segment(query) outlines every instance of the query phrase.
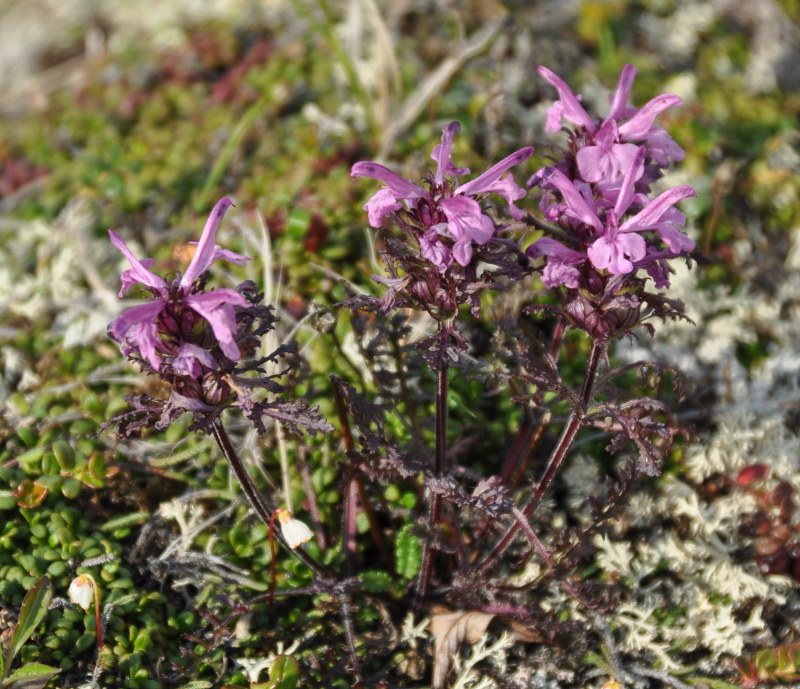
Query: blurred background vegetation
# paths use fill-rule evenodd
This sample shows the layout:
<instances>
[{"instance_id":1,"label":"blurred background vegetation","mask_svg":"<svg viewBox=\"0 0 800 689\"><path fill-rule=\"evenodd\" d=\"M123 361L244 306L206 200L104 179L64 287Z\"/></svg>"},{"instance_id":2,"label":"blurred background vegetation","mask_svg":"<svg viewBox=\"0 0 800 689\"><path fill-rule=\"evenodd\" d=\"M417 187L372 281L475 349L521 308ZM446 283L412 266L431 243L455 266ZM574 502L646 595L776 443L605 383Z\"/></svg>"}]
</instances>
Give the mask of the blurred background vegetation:
<instances>
[{"instance_id":1,"label":"blurred background vegetation","mask_svg":"<svg viewBox=\"0 0 800 689\"><path fill-rule=\"evenodd\" d=\"M311 372L300 385L333 418L327 374L355 375L347 358L348 317L338 312L333 327L342 347L334 347L311 326L314 316L344 297L343 280L371 293L381 293L369 276L380 271L362 205L375 189L348 176L357 159L383 160L413 179L424 172L443 125L456 119L464 125L454 157L476 170L523 145L536 145L536 157L518 177L534 172L559 140L543 132L545 112L556 94L536 74L537 64L550 66L600 113L624 63L636 64L635 105L663 92L680 94L685 103L659 120L688 154L667 182L692 184L699 197L684 206L703 256L697 270L698 288L773 295L785 276L784 260L800 225L800 34L799 0L533 0L529 2L418 0L243 0L138 2L117 0L6 1L0 5L0 629L12 626L25 592L45 573L63 598L74 574L91 570L104 589L111 654L99 679L106 686L152 689L164 686L248 686L247 658L262 658L307 634L323 634L312 599L237 613L237 603L265 591L270 557L266 528L252 523L223 462L206 438L185 435L179 424L141 443L118 446L97 426L124 408L122 397L144 384L105 338L105 326L122 306L116 296L121 259L106 241L110 226L168 270L179 270L183 244L196 237L213 202L227 194L238 204L223 227L219 243L257 258L234 276L255 278L279 308L286 331L300 338ZM90 677L96 658L93 614L55 606L20 655L64 670L49 686L76 686ZM314 484L323 518L337 525L338 488L333 444L286 450L304 469L286 484L288 498L302 512L303 479ZM465 379L453 385L455 413L502 439L514 416L463 402L480 395L481 385ZM281 481L279 436L260 444L240 430L244 453L259 458L263 486ZM756 323L733 352L747 369L769 357L773 334ZM284 557L281 586L303 586L309 575ZM416 493L389 489L385 499L399 508L412 509Z\"/></svg>"}]
</instances>

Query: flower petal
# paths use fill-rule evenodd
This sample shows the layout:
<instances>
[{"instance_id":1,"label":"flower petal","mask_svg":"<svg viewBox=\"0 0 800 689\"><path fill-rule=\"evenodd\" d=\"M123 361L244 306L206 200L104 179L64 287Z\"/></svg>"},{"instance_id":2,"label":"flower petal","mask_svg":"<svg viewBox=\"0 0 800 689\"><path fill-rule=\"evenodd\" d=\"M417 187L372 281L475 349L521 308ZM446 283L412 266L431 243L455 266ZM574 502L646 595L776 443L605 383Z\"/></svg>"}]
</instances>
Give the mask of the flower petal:
<instances>
[{"instance_id":1,"label":"flower petal","mask_svg":"<svg viewBox=\"0 0 800 689\"><path fill-rule=\"evenodd\" d=\"M553 289L562 285L568 288L577 289L579 285L580 271L574 266L567 265L556 260L549 260L546 265L542 273L541 279L543 284L549 289Z\"/></svg>"},{"instance_id":2,"label":"flower petal","mask_svg":"<svg viewBox=\"0 0 800 689\"><path fill-rule=\"evenodd\" d=\"M646 244L644 239L641 235L634 233L623 233L610 233L597 239L587 250L587 254L593 265L599 269L605 269L614 275L628 274L634 270L633 261L641 260L646 255Z\"/></svg>"},{"instance_id":3,"label":"flower petal","mask_svg":"<svg viewBox=\"0 0 800 689\"><path fill-rule=\"evenodd\" d=\"M682 104L681 98L677 95L663 94L652 99L647 103L629 120L625 123L619 126L619 133L622 141L640 141L646 139L650 129L656 116L668 108Z\"/></svg>"},{"instance_id":4,"label":"flower petal","mask_svg":"<svg viewBox=\"0 0 800 689\"><path fill-rule=\"evenodd\" d=\"M371 198L363 207L367 212L370 226L377 228L381 227L384 216L391 212L402 209L402 203L397 200L393 192L389 188L384 188L375 193Z\"/></svg>"},{"instance_id":5,"label":"flower petal","mask_svg":"<svg viewBox=\"0 0 800 689\"><path fill-rule=\"evenodd\" d=\"M655 126L649 130L647 138L648 149L655 163L662 167L668 167L670 159L676 162L682 161L685 157L685 152L671 137L663 128Z\"/></svg>"},{"instance_id":6,"label":"flower petal","mask_svg":"<svg viewBox=\"0 0 800 689\"><path fill-rule=\"evenodd\" d=\"M554 186L561 192L572 217L591 226L598 232L603 232L603 224L571 180L557 168L551 167L545 169L543 176L544 180Z\"/></svg>"},{"instance_id":7,"label":"flower petal","mask_svg":"<svg viewBox=\"0 0 800 689\"><path fill-rule=\"evenodd\" d=\"M206 271L218 256L215 242L216 232L227 209L234 204L229 198L223 197L214 206L205 225L194 256L180 282L181 289L187 291L199 276Z\"/></svg>"},{"instance_id":8,"label":"flower petal","mask_svg":"<svg viewBox=\"0 0 800 689\"><path fill-rule=\"evenodd\" d=\"M420 198L429 198L429 194L422 188L405 179L385 166L374 162L362 161L353 165L351 169L351 177L365 177L381 181L392 193L396 200L404 200Z\"/></svg>"},{"instance_id":9,"label":"flower petal","mask_svg":"<svg viewBox=\"0 0 800 689\"><path fill-rule=\"evenodd\" d=\"M441 199L438 206L443 210L448 220L448 229L451 236L457 241L465 238L482 245L489 241L494 233L494 225L489 217L485 215L477 201L461 196Z\"/></svg>"},{"instance_id":10,"label":"flower petal","mask_svg":"<svg viewBox=\"0 0 800 689\"><path fill-rule=\"evenodd\" d=\"M466 237L463 236L454 243L452 251L453 251L453 256L458 263L463 266L469 265L473 254L472 242Z\"/></svg>"},{"instance_id":11,"label":"flower petal","mask_svg":"<svg viewBox=\"0 0 800 689\"><path fill-rule=\"evenodd\" d=\"M182 342L175 357L171 362L173 370L178 373L182 373L191 377L196 378L201 374L200 364L209 368L215 368L215 362L210 353L201 347L187 342Z\"/></svg>"},{"instance_id":12,"label":"flower petal","mask_svg":"<svg viewBox=\"0 0 800 689\"><path fill-rule=\"evenodd\" d=\"M544 256L555 258L560 262L569 265L577 265L585 260L586 256L582 253L569 248L556 240L548 237L543 237L536 241L527 248L525 253L529 256L533 258Z\"/></svg>"},{"instance_id":13,"label":"flower petal","mask_svg":"<svg viewBox=\"0 0 800 689\"><path fill-rule=\"evenodd\" d=\"M139 284L141 280L137 279L136 272L132 269L128 269L123 271L120 277L121 283L121 288L118 294L121 298L129 288L135 284ZM155 259L147 258L139 261L141 267L150 272L150 268L156 263Z\"/></svg>"},{"instance_id":14,"label":"flower petal","mask_svg":"<svg viewBox=\"0 0 800 689\"><path fill-rule=\"evenodd\" d=\"M543 66L539 66L538 71L543 78L554 87L556 88L559 94L561 106L561 115L576 124L583 127L589 132L594 133L596 128L594 122L589 116L580 104L579 100L563 80L550 70ZM548 115L548 125L550 118Z\"/></svg>"},{"instance_id":15,"label":"flower petal","mask_svg":"<svg viewBox=\"0 0 800 689\"><path fill-rule=\"evenodd\" d=\"M618 183L628 169L639 148L636 144L613 144L607 149L600 146L586 146L579 149L576 155L576 160L581 177L588 182L609 184L615 181Z\"/></svg>"},{"instance_id":16,"label":"flower petal","mask_svg":"<svg viewBox=\"0 0 800 689\"><path fill-rule=\"evenodd\" d=\"M459 122L454 121L449 124L443 132L441 143L434 147L431 158L437 162L437 169L435 175L435 182L439 187L443 184L445 175L452 176L456 176L470 173L468 168L456 168L451 161L451 152L454 135L460 131L461 127Z\"/></svg>"},{"instance_id":17,"label":"flower petal","mask_svg":"<svg viewBox=\"0 0 800 689\"><path fill-rule=\"evenodd\" d=\"M459 186L454 190L454 194L468 196L472 196L483 193L499 193L509 204L525 196L525 191L520 188L513 182L513 178L502 180L499 178L512 167L522 162L531 156L534 151L534 147L523 147L500 161L471 181Z\"/></svg>"},{"instance_id":18,"label":"flower petal","mask_svg":"<svg viewBox=\"0 0 800 689\"><path fill-rule=\"evenodd\" d=\"M637 74L636 68L630 64L626 64L623 68L612 100L610 110L605 121L617 120L624 116L626 107L629 100L632 89L633 82Z\"/></svg>"},{"instance_id":19,"label":"flower petal","mask_svg":"<svg viewBox=\"0 0 800 689\"><path fill-rule=\"evenodd\" d=\"M634 183L642 176L644 168L644 157L647 150L643 147L638 147L625 174L616 203L614 207L614 214L616 218L620 218L627 210L631 205L634 195Z\"/></svg>"},{"instance_id":20,"label":"flower petal","mask_svg":"<svg viewBox=\"0 0 800 689\"><path fill-rule=\"evenodd\" d=\"M209 323L223 353L232 360L237 360L241 357L235 339L235 334L237 330L234 305L245 306L249 303L243 296L231 289L216 289L206 293L191 295L186 298L186 303Z\"/></svg>"},{"instance_id":21,"label":"flower petal","mask_svg":"<svg viewBox=\"0 0 800 689\"><path fill-rule=\"evenodd\" d=\"M118 296L122 297L128 288L137 282L152 290L162 296L166 296L168 292L168 286L164 280L150 271L149 267L153 265L153 259L145 259L143 262L136 258L119 235L109 228L109 235L112 243L128 260L131 266L130 270L123 273L124 277L122 282L123 286Z\"/></svg>"},{"instance_id":22,"label":"flower petal","mask_svg":"<svg viewBox=\"0 0 800 689\"><path fill-rule=\"evenodd\" d=\"M224 249L217 245L214 246L214 247L210 264L218 260L222 260L239 265L242 265L252 259L248 256L239 254L230 250ZM197 246L198 242L189 242L190 245Z\"/></svg>"},{"instance_id":23,"label":"flower petal","mask_svg":"<svg viewBox=\"0 0 800 689\"><path fill-rule=\"evenodd\" d=\"M453 259L453 255L449 247L442 242L438 230L438 226L433 226L425 231L419 238L420 254L427 260L436 266L441 273L444 273L452 263Z\"/></svg>"},{"instance_id":24,"label":"flower petal","mask_svg":"<svg viewBox=\"0 0 800 689\"><path fill-rule=\"evenodd\" d=\"M696 191L690 186L684 185L673 188L662 193L634 216L625 221L620 227L622 232L645 231L652 228L661 218L668 209L683 199L696 196Z\"/></svg>"},{"instance_id":25,"label":"flower petal","mask_svg":"<svg viewBox=\"0 0 800 689\"><path fill-rule=\"evenodd\" d=\"M162 299L156 299L143 304L126 309L117 316L109 326L109 330L113 338L121 343L125 338L127 333L134 325L142 323L154 323L166 305L166 301Z\"/></svg>"}]
</instances>

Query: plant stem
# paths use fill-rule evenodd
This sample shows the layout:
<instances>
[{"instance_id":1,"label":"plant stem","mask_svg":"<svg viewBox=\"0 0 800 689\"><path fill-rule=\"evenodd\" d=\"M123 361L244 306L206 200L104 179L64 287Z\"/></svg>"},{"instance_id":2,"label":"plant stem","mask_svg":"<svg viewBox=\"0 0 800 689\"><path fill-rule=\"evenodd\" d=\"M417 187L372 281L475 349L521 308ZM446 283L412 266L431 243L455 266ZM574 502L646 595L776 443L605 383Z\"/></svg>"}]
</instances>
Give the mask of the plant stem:
<instances>
[{"instance_id":1,"label":"plant stem","mask_svg":"<svg viewBox=\"0 0 800 689\"><path fill-rule=\"evenodd\" d=\"M447 446L447 427L449 367L444 363L437 371L436 406L435 413L435 448L433 460L433 473L437 478L444 473L445 457ZM416 598L418 602L424 599L427 594L433 569L433 561L434 549L429 539L424 545L419 575L417 582ZM428 519L431 530L435 529L441 517L442 499L440 495L431 492ZM450 336L443 332L444 337Z\"/></svg>"},{"instance_id":2,"label":"plant stem","mask_svg":"<svg viewBox=\"0 0 800 689\"><path fill-rule=\"evenodd\" d=\"M96 632L98 651L103 651L104 646L102 631L102 625L99 588L95 579L90 573L83 574L91 583L94 597L96 624Z\"/></svg>"},{"instance_id":3,"label":"plant stem","mask_svg":"<svg viewBox=\"0 0 800 689\"><path fill-rule=\"evenodd\" d=\"M540 480L536 485L532 494L521 510L525 518L529 518L530 514L537 508L561 467L570 449L581 426L585 410L590 400L599 365L605 353L608 342L603 339L593 340L579 399L581 411L572 413L558 443L550 457ZM492 550L477 567L477 573L484 574L491 566L507 549L520 527L516 519Z\"/></svg>"},{"instance_id":4,"label":"plant stem","mask_svg":"<svg viewBox=\"0 0 800 689\"><path fill-rule=\"evenodd\" d=\"M513 444L505 460L500 476L504 483L512 490L516 488L526 470L533 452L550 420L550 412L544 412L536 425L529 410L525 410L524 418L517 433ZM562 316L557 321L554 327L548 354L557 362L566 328L566 319Z\"/></svg>"},{"instance_id":5,"label":"plant stem","mask_svg":"<svg viewBox=\"0 0 800 689\"><path fill-rule=\"evenodd\" d=\"M559 575L556 569L556 564L552 558L552 556L541 542L531 527L525 515L518 508L512 507L512 514L517 521L517 523L527 537L532 548L542 559L568 594L579 599L581 598L580 594L569 582Z\"/></svg>"},{"instance_id":6,"label":"plant stem","mask_svg":"<svg viewBox=\"0 0 800 689\"><path fill-rule=\"evenodd\" d=\"M351 667L356 676L357 681L353 686L361 686L361 674L355 642L355 632L350 607L350 598L346 595L340 595L339 600L341 617L343 624L350 657Z\"/></svg>"},{"instance_id":7,"label":"plant stem","mask_svg":"<svg viewBox=\"0 0 800 689\"><path fill-rule=\"evenodd\" d=\"M256 486L238 454L234 448L224 427L218 419L211 423L213 436L240 484L249 503L263 523L269 527L271 518L276 508L265 499ZM296 557L319 576L328 579L332 579L334 575L331 571L300 548L292 548L287 542L281 530L277 529L275 534L280 542Z\"/></svg>"},{"instance_id":8,"label":"plant stem","mask_svg":"<svg viewBox=\"0 0 800 689\"><path fill-rule=\"evenodd\" d=\"M358 508L358 496L355 482L356 478L352 471L348 471L346 477L344 488L344 497L342 531L342 549L343 553L346 557L344 571L345 575L350 575L355 568L355 564L353 561L356 555L357 548L356 543L356 533L357 527L356 523Z\"/></svg>"},{"instance_id":9,"label":"plant stem","mask_svg":"<svg viewBox=\"0 0 800 689\"><path fill-rule=\"evenodd\" d=\"M550 354L556 362L557 361L566 328L566 320L562 315L556 322L550 344Z\"/></svg>"}]
</instances>

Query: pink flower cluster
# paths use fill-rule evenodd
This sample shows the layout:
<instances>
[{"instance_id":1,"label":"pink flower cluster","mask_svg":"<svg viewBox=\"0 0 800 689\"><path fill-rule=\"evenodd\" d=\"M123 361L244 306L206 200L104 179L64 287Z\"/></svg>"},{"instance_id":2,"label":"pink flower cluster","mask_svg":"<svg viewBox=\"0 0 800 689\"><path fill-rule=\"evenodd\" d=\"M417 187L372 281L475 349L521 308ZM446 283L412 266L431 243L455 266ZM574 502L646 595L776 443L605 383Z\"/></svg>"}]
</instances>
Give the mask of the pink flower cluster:
<instances>
[{"instance_id":1,"label":"pink flower cluster","mask_svg":"<svg viewBox=\"0 0 800 689\"><path fill-rule=\"evenodd\" d=\"M603 120L592 119L566 84L550 70L540 66L539 73L558 90L560 98L548 111L546 130L560 131L565 119L574 126L569 131L571 155L562 163L543 168L532 177L531 183L545 190L540 206L546 219L559 228L528 247L527 254L533 258L546 257L542 277L545 286L577 288L589 280L592 271L604 271L612 275L629 275L641 268L647 271L659 288L669 286L667 260L693 251L696 243L681 231L686 218L674 205L682 200L697 194L691 186L675 187L650 200L649 185L672 160L681 160L684 154L664 130L654 124L655 117L666 109L681 103L679 96L666 94L657 96L640 109L627 105L636 71L632 65L625 65L607 115Z\"/></svg>"},{"instance_id":2,"label":"pink flower cluster","mask_svg":"<svg viewBox=\"0 0 800 689\"><path fill-rule=\"evenodd\" d=\"M166 364L174 373L196 378L201 374L201 367L215 368L216 364L209 350L216 344L227 358L236 362L241 355L235 337L237 328L234 307L250 305L241 294L231 289L206 290L197 284L198 279L216 261L221 259L241 265L250 258L221 248L215 244L216 231L225 213L232 203L228 198L223 198L214 207L206 223L193 258L184 274L170 283L151 271L154 259L137 259L117 233L109 229L111 242L129 261L131 268L121 274L120 298L132 285L141 284L151 295L151 299L144 304L126 309L108 326L111 337L119 343L123 354L146 361L156 373Z\"/></svg>"},{"instance_id":3,"label":"pink flower cluster","mask_svg":"<svg viewBox=\"0 0 800 689\"><path fill-rule=\"evenodd\" d=\"M570 141L564 159L540 170L529 180L529 187L538 186L543 192L539 208L549 225L525 253L538 260L546 287L595 288L607 277L634 275L640 268L647 272L659 288L669 286L668 260L691 252L696 245L682 230L686 218L674 205L696 193L690 186L678 186L650 199L650 184L662 175L662 169L684 157L684 152L654 120L661 112L682 103L678 95L660 94L639 109L629 104L636 68L627 64L623 69L606 118L591 118L567 84L549 69L540 66L540 75L558 91L559 99L549 108L545 130L552 132L566 130ZM352 167L351 176L373 178L385 184L365 205L371 226L380 228L388 215L403 232L411 229L420 256L446 274L454 261L464 267L473 260L474 247L486 245L498 229L481 205L486 194L497 193L507 201L509 214L517 221L524 216L516 205L526 194L506 171L533 155L532 146L518 150L470 182L459 184L455 180L470 170L455 167L450 159L453 137L460 127L456 121L447 126L432 156L437 164L436 172L427 179L427 189L412 182L376 162L359 162ZM378 279L391 286L403 278Z\"/></svg>"},{"instance_id":4,"label":"pink flower cluster","mask_svg":"<svg viewBox=\"0 0 800 689\"><path fill-rule=\"evenodd\" d=\"M375 179L386 185L364 205L371 227L380 228L386 215L406 209L407 215L402 221L405 226L411 228L422 256L444 273L454 261L466 267L472 259L474 245L483 246L495 235L495 223L485 212L478 199L487 194L495 193L504 198L513 217L518 218L522 215L514 203L525 196L525 191L516 184L509 169L530 157L533 152L533 147L525 147L508 156L471 181L460 185L454 180L469 173L469 169L456 167L450 159L454 135L460 130L460 123L452 122L444 130L440 144L433 149L432 157L437 165L436 172L428 181L428 189L418 186L384 166L374 162L358 162L351 168L351 176Z\"/></svg>"}]
</instances>

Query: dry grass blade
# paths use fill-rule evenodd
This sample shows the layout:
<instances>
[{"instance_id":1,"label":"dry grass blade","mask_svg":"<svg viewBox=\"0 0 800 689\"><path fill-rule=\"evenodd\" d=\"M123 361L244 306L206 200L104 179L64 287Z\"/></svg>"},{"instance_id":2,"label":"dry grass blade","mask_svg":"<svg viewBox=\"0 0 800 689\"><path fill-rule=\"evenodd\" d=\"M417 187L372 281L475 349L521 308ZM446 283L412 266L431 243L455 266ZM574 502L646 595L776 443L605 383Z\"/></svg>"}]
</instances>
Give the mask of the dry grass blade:
<instances>
[{"instance_id":1,"label":"dry grass blade","mask_svg":"<svg viewBox=\"0 0 800 689\"><path fill-rule=\"evenodd\" d=\"M442 92L444 86L465 63L487 49L500 30L506 18L505 13L479 30L450 56L443 60L440 64L403 103L397 116L386 130L377 159L385 159L392 148L397 137L414 122L431 99Z\"/></svg>"}]
</instances>

